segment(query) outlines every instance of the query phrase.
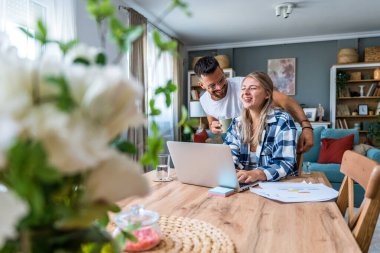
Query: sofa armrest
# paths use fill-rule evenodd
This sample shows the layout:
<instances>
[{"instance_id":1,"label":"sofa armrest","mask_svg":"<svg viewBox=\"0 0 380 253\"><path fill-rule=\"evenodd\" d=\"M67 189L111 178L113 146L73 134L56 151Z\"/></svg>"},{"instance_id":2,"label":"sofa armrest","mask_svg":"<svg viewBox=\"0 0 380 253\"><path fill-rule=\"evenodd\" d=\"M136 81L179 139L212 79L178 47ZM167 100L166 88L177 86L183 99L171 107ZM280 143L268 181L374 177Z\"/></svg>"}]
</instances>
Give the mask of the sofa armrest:
<instances>
[{"instance_id":1,"label":"sofa armrest","mask_svg":"<svg viewBox=\"0 0 380 253\"><path fill-rule=\"evenodd\" d=\"M376 161L379 163L380 163L380 149L376 148L372 148L368 150L367 153L367 157Z\"/></svg>"}]
</instances>

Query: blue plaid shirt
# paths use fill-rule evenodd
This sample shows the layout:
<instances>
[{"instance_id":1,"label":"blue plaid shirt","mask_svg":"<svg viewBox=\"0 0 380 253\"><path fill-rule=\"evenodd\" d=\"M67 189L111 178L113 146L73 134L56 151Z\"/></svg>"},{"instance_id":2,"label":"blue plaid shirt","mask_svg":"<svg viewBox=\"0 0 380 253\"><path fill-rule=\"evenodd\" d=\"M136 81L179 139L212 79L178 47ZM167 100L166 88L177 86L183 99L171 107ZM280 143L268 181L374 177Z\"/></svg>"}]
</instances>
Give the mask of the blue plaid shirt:
<instances>
[{"instance_id":1,"label":"blue plaid shirt","mask_svg":"<svg viewBox=\"0 0 380 253\"><path fill-rule=\"evenodd\" d=\"M261 169L265 174L268 181L275 181L285 177L288 175L296 175L297 171L296 166L296 129L293 118L287 113L279 109L275 108L268 112L266 122L266 126L262 133L261 140L256 150L256 158L257 164L250 161L250 145L242 142L240 127L241 125L241 117L234 118L228 130L224 143L225 144L230 146L234 162L236 167L244 170Z\"/></svg>"}]
</instances>

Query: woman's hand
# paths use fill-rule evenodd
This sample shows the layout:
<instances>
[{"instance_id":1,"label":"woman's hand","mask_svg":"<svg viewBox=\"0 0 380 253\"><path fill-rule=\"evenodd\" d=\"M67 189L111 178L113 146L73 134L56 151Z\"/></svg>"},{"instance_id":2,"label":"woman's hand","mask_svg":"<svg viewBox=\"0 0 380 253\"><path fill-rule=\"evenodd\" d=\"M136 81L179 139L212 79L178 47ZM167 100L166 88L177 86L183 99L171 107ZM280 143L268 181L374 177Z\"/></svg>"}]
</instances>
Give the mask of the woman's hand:
<instances>
[{"instance_id":1,"label":"woman's hand","mask_svg":"<svg viewBox=\"0 0 380 253\"><path fill-rule=\"evenodd\" d=\"M251 171L242 170L238 170L237 173L237 177L239 182L245 183L249 183L259 181L266 181L267 179L265 174L262 170L258 169L254 170L249 170Z\"/></svg>"}]
</instances>

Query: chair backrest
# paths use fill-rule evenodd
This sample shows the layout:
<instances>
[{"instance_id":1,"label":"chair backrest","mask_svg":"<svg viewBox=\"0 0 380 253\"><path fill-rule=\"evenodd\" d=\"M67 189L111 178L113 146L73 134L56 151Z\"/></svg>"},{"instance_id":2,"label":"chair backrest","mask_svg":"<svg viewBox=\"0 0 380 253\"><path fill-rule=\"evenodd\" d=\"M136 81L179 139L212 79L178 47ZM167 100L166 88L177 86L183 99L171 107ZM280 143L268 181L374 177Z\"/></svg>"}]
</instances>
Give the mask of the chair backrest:
<instances>
[{"instance_id":1,"label":"chair backrest","mask_svg":"<svg viewBox=\"0 0 380 253\"><path fill-rule=\"evenodd\" d=\"M363 252L367 252L375 229L380 210L380 167L377 162L352 151L346 151L343 156L341 167L341 171L345 176L338 195L337 204L343 216L344 216L348 206L348 224L359 246ZM364 199L357 213L354 216L354 191L353 187L354 181L361 185L365 191Z\"/></svg>"},{"instance_id":2,"label":"chair backrest","mask_svg":"<svg viewBox=\"0 0 380 253\"><path fill-rule=\"evenodd\" d=\"M298 176L301 176L303 167L303 158L304 154L302 153L298 153L300 154L297 154L296 158L297 166Z\"/></svg>"}]
</instances>

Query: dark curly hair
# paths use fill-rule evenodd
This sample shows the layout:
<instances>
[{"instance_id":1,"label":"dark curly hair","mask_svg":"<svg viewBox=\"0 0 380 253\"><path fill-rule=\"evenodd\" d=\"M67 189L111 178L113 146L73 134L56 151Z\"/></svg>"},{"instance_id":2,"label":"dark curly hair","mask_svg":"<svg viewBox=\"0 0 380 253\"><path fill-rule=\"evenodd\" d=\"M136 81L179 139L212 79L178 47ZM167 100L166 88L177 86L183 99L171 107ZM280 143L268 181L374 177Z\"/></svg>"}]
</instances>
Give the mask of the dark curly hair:
<instances>
[{"instance_id":1,"label":"dark curly hair","mask_svg":"<svg viewBox=\"0 0 380 253\"><path fill-rule=\"evenodd\" d=\"M201 77L201 75L207 75L213 73L219 66L219 64L217 60L212 56L205 56L203 57L197 61L196 65L195 63L194 71L198 77Z\"/></svg>"}]
</instances>

